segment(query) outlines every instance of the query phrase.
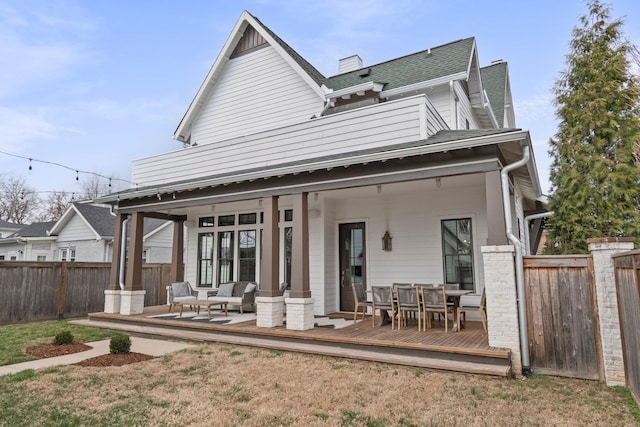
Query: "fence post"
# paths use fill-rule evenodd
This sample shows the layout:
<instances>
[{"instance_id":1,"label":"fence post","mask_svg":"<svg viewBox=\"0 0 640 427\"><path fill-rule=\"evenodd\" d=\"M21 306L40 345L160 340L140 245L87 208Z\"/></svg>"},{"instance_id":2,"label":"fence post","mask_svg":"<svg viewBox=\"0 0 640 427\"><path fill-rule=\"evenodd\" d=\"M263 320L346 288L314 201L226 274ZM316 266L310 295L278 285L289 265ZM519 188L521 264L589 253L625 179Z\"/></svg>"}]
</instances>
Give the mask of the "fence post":
<instances>
[{"instance_id":1,"label":"fence post","mask_svg":"<svg viewBox=\"0 0 640 427\"><path fill-rule=\"evenodd\" d=\"M634 238L621 237L619 238L596 238L587 240L589 250L593 258L595 286L599 320L601 345L603 358L603 363L606 383L611 386L625 384L625 375L619 316L616 291L614 262L612 255L634 249Z\"/></svg>"},{"instance_id":2,"label":"fence post","mask_svg":"<svg viewBox=\"0 0 640 427\"><path fill-rule=\"evenodd\" d=\"M58 319L63 319L64 315L64 309L66 293L67 279L67 265L65 261L61 262L60 276L59 297L58 299L57 316Z\"/></svg>"},{"instance_id":3,"label":"fence post","mask_svg":"<svg viewBox=\"0 0 640 427\"><path fill-rule=\"evenodd\" d=\"M522 370L516 286L516 282L514 262L514 254L515 250L512 245L499 245L497 246L485 246L481 247L484 266L484 282L486 295L488 334L488 342L490 346L508 348L511 352L512 371L519 374Z\"/></svg>"}]
</instances>

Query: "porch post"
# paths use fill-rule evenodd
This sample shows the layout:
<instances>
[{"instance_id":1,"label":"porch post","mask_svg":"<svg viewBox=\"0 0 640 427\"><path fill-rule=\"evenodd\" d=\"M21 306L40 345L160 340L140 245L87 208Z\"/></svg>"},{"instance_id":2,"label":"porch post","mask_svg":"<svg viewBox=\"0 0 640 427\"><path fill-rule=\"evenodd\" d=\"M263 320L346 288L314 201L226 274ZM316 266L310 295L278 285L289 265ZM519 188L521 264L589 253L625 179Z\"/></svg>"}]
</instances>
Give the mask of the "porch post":
<instances>
[{"instance_id":1,"label":"porch post","mask_svg":"<svg viewBox=\"0 0 640 427\"><path fill-rule=\"evenodd\" d=\"M112 250L113 252L110 272L110 276L107 288L104 292L105 298L104 312L112 314L120 312L121 301L120 276L120 269L125 267L120 263L120 254L123 242L122 241L122 231L127 215L119 214L116 216L115 223L114 236L112 244Z\"/></svg>"},{"instance_id":2,"label":"porch post","mask_svg":"<svg viewBox=\"0 0 640 427\"><path fill-rule=\"evenodd\" d=\"M183 258L184 248L184 220L173 220L173 226L172 261L171 260L170 277L170 283L184 281L184 262Z\"/></svg>"},{"instance_id":3,"label":"porch post","mask_svg":"<svg viewBox=\"0 0 640 427\"><path fill-rule=\"evenodd\" d=\"M143 312L145 291L142 285L142 264L143 242L144 214L139 212L132 214L129 238L127 267L125 277L125 288L121 293L121 305L120 314L128 315L135 314L140 314Z\"/></svg>"},{"instance_id":4,"label":"porch post","mask_svg":"<svg viewBox=\"0 0 640 427\"><path fill-rule=\"evenodd\" d=\"M308 193L303 193L294 195L293 200L293 231L292 254L291 290L290 297L285 300L287 307L287 329L302 330L312 329L314 326L314 300L311 296L309 284L309 241L308 218Z\"/></svg>"},{"instance_id":5,"label":"porch post","mask_svg":"<svg viewBox=\"0 0 640 427\"><path fill-rule=\"evenodd\" d=\"M278 215L278 197L275 196L263 199L264 217L262 261L260 295L256 298L257 314L256 326L261 327L273 327L282 325L284 316L284 298L280 293L278 284L279 280L279 238Z\"/></svg>"},{"instance_id":6,"label":"porch post","mask_svg":"<svg viewBox=\"0 0 640 427\"><path fill-rule=\"evenodd\" d=\"M501 181L500 170L485 172L485 187L486 201L487 223L487 245L505 245L509 243L506 236L505 229L505 222L504 209L501 191Z\"/></svg>"},{"instance_id":7,"label":"porch post","mask_svg":"<svg viewBox=\"0 0 640 427\"><path fill-rule=\"evenodd\" d=\"M634 237L621 237L619 238L593 238L587 240L589 250L592 254L594 271L596 298L599 328L605 379L606 383L611 386L618 385L625 385L625 373L617 294L615 279L615 266L612 256L627 251L634 250Z\"/></svg>"}]
</instances>

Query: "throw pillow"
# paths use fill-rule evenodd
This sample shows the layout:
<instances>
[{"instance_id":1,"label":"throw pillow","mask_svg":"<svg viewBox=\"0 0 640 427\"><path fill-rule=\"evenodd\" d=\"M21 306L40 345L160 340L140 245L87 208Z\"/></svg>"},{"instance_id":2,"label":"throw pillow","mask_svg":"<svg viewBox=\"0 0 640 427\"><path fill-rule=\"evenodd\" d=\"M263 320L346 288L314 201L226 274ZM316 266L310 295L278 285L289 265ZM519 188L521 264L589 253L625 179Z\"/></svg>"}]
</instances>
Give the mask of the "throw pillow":
<instances>
[{"instance_id":1,"label":"throw pillow","mask_svg":"<svg viewBox=\"0 0 640 427\"><path fill-rule=\"evenodd\" d=\"M190 296L191 294L190 290L190 286L188 282L177 282L171 284L172 292L173 297L181 297Z\"/></svg>"},{"instance_id":2,"label":"throw pillow","mask_svg":"<svg viewBox=\"0 0 640 427\"><path fill-rule=\"evenodd\" d=\"M219 285L218 290L218 292L216 296L221 297L232 297L234 287L235 283L234 282L230 282L228 283L224 283Z\"/></svg>"},{"instance_id":3,"label":"throw pillow","mask_svg":"<svg viewBox=\"0 0 640 427\"><path fill-rule=\"evenodd\" d=\"M255 283L248 283L244 290L244 293L250 293L254 292L257 286Z\"/></svg>"}]
</instances>

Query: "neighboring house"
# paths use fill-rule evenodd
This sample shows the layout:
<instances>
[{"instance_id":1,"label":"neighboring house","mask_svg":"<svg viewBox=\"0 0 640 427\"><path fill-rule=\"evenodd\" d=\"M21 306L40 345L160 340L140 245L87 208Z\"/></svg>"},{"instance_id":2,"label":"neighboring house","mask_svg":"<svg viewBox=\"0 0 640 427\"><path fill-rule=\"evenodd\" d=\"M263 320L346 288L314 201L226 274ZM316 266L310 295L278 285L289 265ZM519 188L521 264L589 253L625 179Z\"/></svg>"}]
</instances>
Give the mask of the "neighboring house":
<instances>
[{"instance_id":1,"label":"neighboring house","mask_svg":"<svg viewBox=\"0 0 640 427\"><path fill-rule=\"evenodd\" d=\"M110 262L112 260L115 217L109 206L102 206L83 203L72 203L58 221L33 224L23 228L9 238L0 240L0 257L4 256L6 260L48 261ZM147 217L144 224L144 249L142 255L143 262L166 263L171 262L171 254L173 229L170 222Z\"/></svg>"},{"instance_id":2,"label":"neighboring house","mask_svg":"<svg viewBox=\"0 0 640 427\"><path fill-rule=\"evenodd\" d=\"M183 277L181 252L174 251L172 280L186 279L198 287L215 287L227 281L258 281L261 287L258 303L258 327L281 324L282 302L277 284L287 282L291 289L287 302L287 328L307 328L309 315L353 310L351 282L389 286L392 282L459 283L479 300L484 283L480 246L508 244L505 221L524 242L523 219L528 212L540 210L542 197L529 132L516 128L507 63L500 60L481 68L475 38L467 38L374 65L365 65L357 55L339 61L339 74L327 78L251 14L244 11L173 135L184 149L134 161L131 173L135 188L101 198L118 209L117 230L128 217L133 226L130 250L140 251L143 245L140 225L145 216L174 220L174 245L180 245L182 224L187 224L185 272ZM128 314L142 311L135 272L125 284L120 312ZM507 200L504 204L500 171L518 161L508 176ZM105 306L116 311L120 308L108 299L120 291L113 275Z\"/></svg>"},{"instance_id":3,"label":"neighboring house","mask_svg":"<svg viewBox=\"0 0 640 427\"><path fill-rule=\"evenodd\" d=\"M56 222L41 222L23 226L17 231L5 238L0 239L0 260L33 261L50 261L54 260L55 248L55 237L49 236L47 232Z\"/></svg>"},{"instance_id":4,"label":"neighboring house","mask_svg":"<svg viewBox=\"0 0 640 427\"><path fill-rule=\"evenodd\" d=\"M3 220L0 220L0 238L3 238L8 236L19 230L21 227L21 225L14 224Z\"/></svg>"}]
</instances>

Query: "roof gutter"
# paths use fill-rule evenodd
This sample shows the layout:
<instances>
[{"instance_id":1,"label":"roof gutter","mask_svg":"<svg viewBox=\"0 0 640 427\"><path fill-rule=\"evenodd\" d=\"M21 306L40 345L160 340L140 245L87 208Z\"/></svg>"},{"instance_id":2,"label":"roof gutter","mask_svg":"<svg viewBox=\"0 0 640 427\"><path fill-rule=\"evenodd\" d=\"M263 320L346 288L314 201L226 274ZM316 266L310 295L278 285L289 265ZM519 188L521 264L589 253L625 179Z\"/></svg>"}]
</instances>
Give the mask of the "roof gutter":
<instances>
[{"instance_id":1,"label":"roof gutter","mask_svg":"<svg viewBox=\"0 0 640 427\"><path fill-rule=\"evenodd\" d=\"M363 93L370 90L376 92L381 92L384 84L378 82L370 81L361 84L345 88L331 92L327 93L325 96L326 99L334 99L345 96L349 96L354 94Z\"/></svg>"},{"instance_id":2,"label":"roof gutter","mask_svg":"<svg viewBox=\"0 0 640 427\"><path fill-rule=\"evenodd\" d=\"M459 72L457 73L440 77L426 81L413 84L392 89L382 91L380 95L382 97L388 98L414 91L419 91L440 85L447 84L451 81L464 80L468 78L468 72Z\"/></svg>"},{"instance_id":3,"label":"roof gutter","mask_svg":"<svg viewBox=\"0 0 640 427\"><path fill-rule=\"evenodd\" d=\"M509 172L527 164L531 158L530 153L530 147L526 144L523 148L523 157L519 160L504 167L501 172L502 193L503 199L506 235L514 246L515 250L515 262L516 286L518 305L518 313L520 332L520 343L522 374L527 377L531 376L526 312L524 286L524 270L523 265L522 242L512 233L512 221L510 197L509 190L510 186L509 179Z\"/></svg>"},{"instance_id":4,"label":"roof gutter","mask_svg":"<svg viewBox=\"0 0 640 427\"><path fill-rule=\"evenodd\" d=\"M530 232L529 225L530 221L535 219L546 218L554 215L553 211L545 212L529 215L524 218L525 245L526 255L529 256L531 255L530 240Z\"/></svg>"},{"instance_id":5,"label":"roof gutter","mask_svg":"<svg viewBox=\"0 0 640 427\"><path fill-rule=\"evenodd\" d=\"M127 238L128 232L129 216L122 223L120 254L119 286L122 291L125 289L125 282L126 260L126 256Z\"/></svg>"}]
</instances>

